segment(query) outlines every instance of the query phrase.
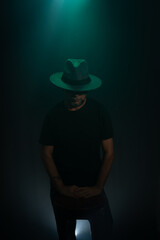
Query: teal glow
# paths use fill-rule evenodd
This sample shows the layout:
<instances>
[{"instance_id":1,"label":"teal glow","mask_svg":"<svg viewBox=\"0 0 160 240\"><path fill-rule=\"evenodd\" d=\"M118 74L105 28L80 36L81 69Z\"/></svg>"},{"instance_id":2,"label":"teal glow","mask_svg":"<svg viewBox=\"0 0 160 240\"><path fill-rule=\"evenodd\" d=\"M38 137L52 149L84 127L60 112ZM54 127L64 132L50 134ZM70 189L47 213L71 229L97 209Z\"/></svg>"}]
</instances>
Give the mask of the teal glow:
<instances>
[{"instance_id":1,"label":"teal glow","mask_svg":"<svg viewBox=\"0 0 160 240\"><path fill-rule=\"evenodd\" d=\"M73 9L85 6L87 3L91 1L92 0L63 0L64 3Z\"/></svg>"},{"instance_id":2,"label":"teal glow","mask_svg":"<svg viewBox=\"0 0 160 240\"><path fill-rule=\"evenodd\" d=\"M70 18L75 21L77 19L81 20L83 19L83 15L87 7L87 11L88 10L89 2L90 4L91 0L63 0L63 5L62 3L64 11L68 16Z\"/></svg>"}]
</instances>

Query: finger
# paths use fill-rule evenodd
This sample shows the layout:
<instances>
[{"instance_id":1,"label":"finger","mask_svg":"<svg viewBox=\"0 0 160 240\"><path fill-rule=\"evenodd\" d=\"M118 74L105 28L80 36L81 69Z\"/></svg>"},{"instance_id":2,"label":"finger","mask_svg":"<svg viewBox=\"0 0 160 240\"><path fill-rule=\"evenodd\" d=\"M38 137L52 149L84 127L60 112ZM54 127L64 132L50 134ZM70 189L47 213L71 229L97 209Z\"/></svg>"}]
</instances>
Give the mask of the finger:
<instances>
[{"instance_id":1,"label":"finger","mask_svg":"<svg viewBox=\"0 0 160 240\"><path fill-rule=\"evenodd\" d=\"M82 198L86 199L91 197L91 195L90 194L86 194L81 197Z\"/></svg>"},{"instance_id":2,"label":"finger","mask_svg":"<svg viewBox=\"0 0 160 240\"><path fill-rule=\"evenodd\" d=\"M84 198L89 197L92 195L88 192L85 192L76 194L78 196L82 198L86 197Z\"/></svg>"},{"instance_id":3,"label":"finger","mask_svg":"<svg viewBox=\"0 0 160 240\"><path fill-rule=\"evenodd\" d=\"M89 189L89 187L79 187L76 189L80 190Z\"/></svg>"},{"instance_id":4,"label":"finger","mask_svg":"<svg viewBox=\"0 0 160 240\"><path fill-rule=\"evenodd\" d=\"M84 190L89 189L89 187L80 187L79 190Z\"/></svg>"},{"instance_id":5,"label":"finger","mask_svg":"<svg viewBox=\"0 0 160 240\"><path fill-rule=\"evenodd\" d=\"M78 189L77 189L74 191L80 193L89 191L89 189L87 188L80 188Z\"/></svg>"},{"instance_id":6,"label":"finger","mask_svg":"<svg viewBox=\"0 0 160 240\"><path fill-rule=\"evenodd\" d=\"M88 191L83 191L81 192L77 192L76 195L81 197L86 196L90 194Z\"/></svg>"},{"instance_id":7,"label":"finger","mask_svg":"<svg viewBox=\"0 0 160 240\"><path fill-rule=\"evenodd\" d=\"M75 185L74 186L73 184L72 189L77 190L79 189L79 187Z\"/></svg>"}]
</instances>

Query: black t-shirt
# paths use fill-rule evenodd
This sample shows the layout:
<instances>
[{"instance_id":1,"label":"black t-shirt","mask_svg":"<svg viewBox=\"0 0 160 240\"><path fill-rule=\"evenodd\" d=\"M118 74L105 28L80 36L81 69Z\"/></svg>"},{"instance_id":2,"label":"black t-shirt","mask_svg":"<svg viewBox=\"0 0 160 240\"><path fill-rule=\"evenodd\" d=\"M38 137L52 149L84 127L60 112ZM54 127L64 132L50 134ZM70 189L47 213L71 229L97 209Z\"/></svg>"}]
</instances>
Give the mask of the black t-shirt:
<instances>
[{"instance_id":1,"label":"black t-shirt","mask_svg":"<svg viewBox=\"0 0 160 240\"><path fill-rule=\"evenodd\" d=\"M97 180L98 174L102 163L101 150L101 144L102 140L108 139L113 137L113 131L111 121L109 116L103 105L96 101L88 98L86 104L80 109L76 111L70 111L65 107L64 102L57 104L47 115L44 121L42 129L40 136L39 143L43 145L53 145L54 147L53 158L60 175L61 175L64 184L69 185L73 184L79 186L91 186L95 184Z\"/></svg>"}]
</instances>

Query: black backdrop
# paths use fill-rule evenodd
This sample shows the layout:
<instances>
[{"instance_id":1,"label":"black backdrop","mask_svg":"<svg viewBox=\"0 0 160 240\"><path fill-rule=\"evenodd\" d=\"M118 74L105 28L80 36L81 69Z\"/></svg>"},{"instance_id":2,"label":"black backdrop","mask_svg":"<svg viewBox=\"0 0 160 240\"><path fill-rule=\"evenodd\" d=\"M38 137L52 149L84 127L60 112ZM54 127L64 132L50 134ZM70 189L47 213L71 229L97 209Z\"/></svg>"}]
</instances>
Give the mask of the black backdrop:
<instances>
[{"instance_id":1,"label":"black backdrop","mask_svg":"<svg viewBox=\"0 0 160 240\"><path fill-rule=\"evenodd\" d=\"M159 146L158 127L159 93L158 87L159 75L159 15L158 1L97 0L89 1L87 6L79 14L73 25L73 15L71 19L67 5L59 11L56 0L40 1L36 0L28 1L13 0L3 2L2 27L3 78L2 87L3 104L2 147L2 218L4 239L12 239L13 235L17 239L56 239L56 227L49 197L49 184L47 175L40 159L38 139L44 117L48 110L57 102L63 98L61 90L53 86L49 81L49 75L54 72L63 70L64 61L68 58L85 58L88 62L90 72L102 78L104 86L89 95L105 104L110 114L114 128L115 160L106 187L107 192L114 220L114 231L115 239L156 239L156 234L160 226L159 194L158 187L159 165ZM67 0L61 2L67 4Z\"/></svg>"}]
</instances>

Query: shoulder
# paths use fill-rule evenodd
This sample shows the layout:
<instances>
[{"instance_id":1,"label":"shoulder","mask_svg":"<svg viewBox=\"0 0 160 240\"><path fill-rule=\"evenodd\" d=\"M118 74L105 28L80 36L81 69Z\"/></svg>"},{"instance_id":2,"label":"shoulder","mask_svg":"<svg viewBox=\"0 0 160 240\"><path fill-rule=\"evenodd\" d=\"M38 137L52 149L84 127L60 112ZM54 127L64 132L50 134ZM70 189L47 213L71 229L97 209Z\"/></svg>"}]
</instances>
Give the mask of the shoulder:
<instances>
[{"instance_id":1,"label":"shoulder","mask_svg":"<svg viewBox=\"0 0 160 240\"><path fill-rule=\"evenodd\" d=\"M88 103L90 107L99 108L102 104L98 101L92 98L87 98Z\"/></svg>"},{"instance_id":2,"label":"shoulder","mask_svg":"<svg viewBox=\"0 0 160 240\"><path fill-rule=\"evenodd\" d=\"M55 122L58 116L61 114L63 106L62 102L58 102L60 103L56 103L56 104L51 106L46 112L44 115L43 122L47 124Z\"/></svg>"},{"instance_id":3,"label":"shoulder","mask_svg":"<svg viewBox=\"0 0 160 240\"><path fill-rule=\"evenodd\" d=\"M48 111L46 115L46 117L50 117L54 116L63 110L63 106L64 106L63 102L58 102L58 103L51 107Z\"/></svg>"},{"instance_id":4,"label":"shoulder","mask_svg":"<svg viewBox=\"0 0 160 240\"><path fill-rule=\"evenodd\" d=\"M107 104L103 104L103 103L96 100L90 99L90 103L93 107L94 105L94 114L95 112L98 118L99 118L100 122L110 125L111 125L111 120L112 122L110 114L108 111L108 109Z\"/></svg>"},{"instance_id":5,"label":"shoulder","mask_svg":"<svg viewBox=\"0 0 160 240\"><path fill-rule=\"evenodd\" d=\"M107 107L102 103L97 100L90 98L88 98L88 102L91 109L92 108L98 111L99 112L103 112L101 113L106 112L107 112Z\"/></svg>"}]
</instances>

